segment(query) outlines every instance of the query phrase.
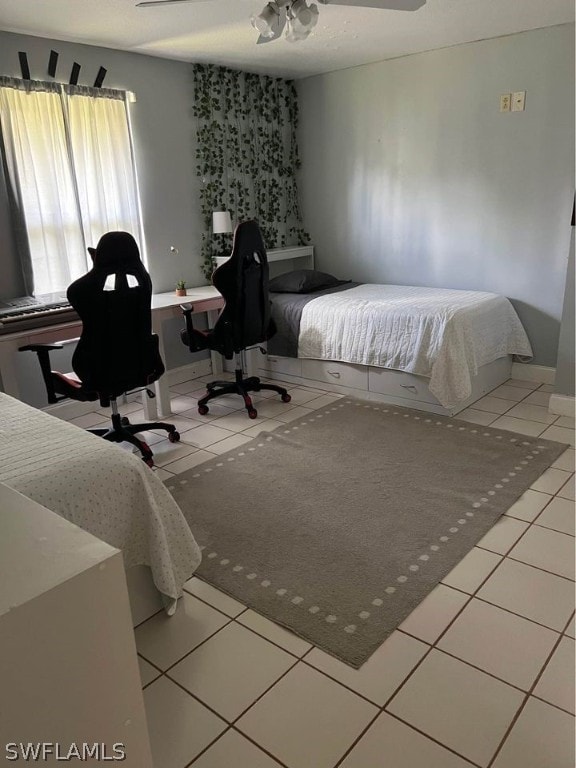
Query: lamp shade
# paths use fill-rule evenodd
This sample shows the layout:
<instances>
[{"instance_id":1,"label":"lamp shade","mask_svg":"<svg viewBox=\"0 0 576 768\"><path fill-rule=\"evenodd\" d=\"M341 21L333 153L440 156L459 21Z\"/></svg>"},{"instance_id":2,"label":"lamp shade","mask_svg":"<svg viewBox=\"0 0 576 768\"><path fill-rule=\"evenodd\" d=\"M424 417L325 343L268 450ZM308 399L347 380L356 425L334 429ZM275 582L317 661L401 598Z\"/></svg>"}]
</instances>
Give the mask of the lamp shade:
<instances>
[{"instance_id":1,"label":"lamp shade","mask_svg":"<svg viewBox=\"0 0 576 768\"><path fill-rule=\"evenodd\" d=\"M230 213L229 211L218 211L212 213L212 229L214 234L232 233L233 231Z\"/></svg>"}]
</instances>

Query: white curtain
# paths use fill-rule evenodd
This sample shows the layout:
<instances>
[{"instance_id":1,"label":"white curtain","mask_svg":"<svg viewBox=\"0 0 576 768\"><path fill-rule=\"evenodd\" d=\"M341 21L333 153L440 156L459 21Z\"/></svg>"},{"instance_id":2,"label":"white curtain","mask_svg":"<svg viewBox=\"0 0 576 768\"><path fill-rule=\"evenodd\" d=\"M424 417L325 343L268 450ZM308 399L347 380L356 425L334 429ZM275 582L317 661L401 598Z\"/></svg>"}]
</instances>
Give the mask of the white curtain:
<instances>
[{"instance_id":1,"label":"white curtain","mask_svg":"<svg viewBox=\"0 0 576 768\"><path fill-rule=\"evenodd\" d=\"M18 244L28 252L20 256L31 260L35 292L42 293L61 290L87 270L87 255L79 221L79 213L68 149L61 98L59 91L36 90L32 87L25 89L17 87L0 87L0 119L8 176L16 206L16 213L24 218L27 242Z\"/></svg>"},{"instance_id":2,"label":"white curtain","mask_svg":"<svg viewBox=\"0 0 576 768\"><path fill-rule=\"evenodd\" d=\"M124 92L70 86L0 77L0 124L4 158L15 209L15 218L24 220L25 242L19 241L21 260L31 262L34 286L27 285L29 293L41 294L64 290L74 279L85 273L89 265L86 246L95 246L101 235L110 230L128 230L143 245L136 177L125 96Z\"/></svg>"},{"instance_id":3,"label":"white curtain","mask_svg":"<svg viewBox=\"0 0 576 768\"><path fill-rule=\"evenodd\" d=\"M139 202L126 102L124 98L118 98L118 91L103 91L103 95L94 98L92 88L66 88L68 95L66 102L69 121L70 140L85 240L88 245L95 245L102 234L114 230L129 231L138 242L141 240Z\"/></svg>"}]
</instances>

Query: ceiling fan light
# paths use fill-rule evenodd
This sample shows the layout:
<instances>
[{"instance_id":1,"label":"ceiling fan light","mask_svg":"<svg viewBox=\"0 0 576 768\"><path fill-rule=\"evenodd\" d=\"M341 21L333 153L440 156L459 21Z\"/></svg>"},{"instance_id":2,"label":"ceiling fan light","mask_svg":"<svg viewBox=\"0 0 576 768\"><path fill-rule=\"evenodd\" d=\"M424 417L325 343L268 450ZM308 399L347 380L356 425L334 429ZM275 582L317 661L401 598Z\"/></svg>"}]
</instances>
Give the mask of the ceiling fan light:
<instances>
[{"instance_id":1,"label":"ceiling fan light","mask_svg":"<svg viewBox=\"0 0 576 768\"><path fill-rule=\"evenodd\" d=\"M290 28L287 33L287 37L290 41L301 40L305 39L310 33L316 24L318 19L318 9L316 5L307 6L306 0L294 0L288 11L288 17Z\"/></svg>"},{"instance_id":2,"label":"ceiling fan light","mask_svg":"<svg viewBox=\"0 0 576 768\"><path fill-rule=\"evenodd\" d=\"M309 26L312 30L316 25L318 21L319 13L317 4L311 4L308 9L311 15L311 20Z\"/></svg>"},{"instance_id":3,"label":"ceiling fan light","mask_svg":"<svg viewBox=\"0 0 576 768\"><path fill-rule=\"evenodd\" d=\"M280 10L278 6L275 2L269 2L264 8L260 14L251 16L251 20L252 26L264 37L271 38L275 35L279 25L280 14Z\"/></svg>"},{"instance_id":4,"label":"ceiling fan light","mask_svg":"<svg viewBox=\"0 0 576 768\"><path fill-rule=\"evenodd\" d=\"M300 26L296 23L294 19L288 18L285 37L288 42L296 42L301 41L307 38L310 33L310 30Z\"/></svg>"}]
</instances>

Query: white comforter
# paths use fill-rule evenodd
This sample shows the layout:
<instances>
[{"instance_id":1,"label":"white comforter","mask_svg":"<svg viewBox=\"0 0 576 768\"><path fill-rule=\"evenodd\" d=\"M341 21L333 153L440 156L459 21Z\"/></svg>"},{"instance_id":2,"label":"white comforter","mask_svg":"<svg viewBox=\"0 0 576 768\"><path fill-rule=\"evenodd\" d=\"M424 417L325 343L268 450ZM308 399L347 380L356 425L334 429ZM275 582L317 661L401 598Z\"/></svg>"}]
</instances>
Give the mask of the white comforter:
<instances>
[{"instance_id":1,"label":"white comforter","mask_svg":"<svg viewBox=\"0 0 576 768\"><path fill-rule=\"evenodd\" d=\"M530 358L532 354L530 343L518 317L509 300L497 294L469 291L403 286L366 284L340 292L319 297L307 303L302 312L298 345L298 356L303 358L324 359L395 369L429 377L429 389L444 407L453 407L470 396L472 389L471 381L481 366L509 354Z\"/></svg>"},{"instance_id":2,"label":"white comforter","mask_svg":"<svg viewBox=\"0 0 576 768\"><path fill-rule=\"evenodd\" d=\"M168 612L172 613L185 581L190 578L200 563L201 555L191 531L179 507L157 476L136 456L74 425L62 421L0 392L0 481L55 512L109 544L122 550L125 568L140 564L150 565L155 585L162 594Z\"/></svg>"}]
</instances>

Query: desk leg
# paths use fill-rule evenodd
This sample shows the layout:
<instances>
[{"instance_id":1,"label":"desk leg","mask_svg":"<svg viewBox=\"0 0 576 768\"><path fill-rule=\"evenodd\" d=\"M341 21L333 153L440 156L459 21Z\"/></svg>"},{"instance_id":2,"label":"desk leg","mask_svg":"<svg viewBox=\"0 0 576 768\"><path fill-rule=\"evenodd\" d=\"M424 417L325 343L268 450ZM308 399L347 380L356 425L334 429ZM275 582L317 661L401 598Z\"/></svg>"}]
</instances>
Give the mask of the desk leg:
<instances>
[{"instance_id":1,"label":"desk leg","mask_svg":"<svg viewBox=\"0 0 576 768\"><path fill-rule=\"evenodd\" d=\"M216 376L223 373L223 367L222 356L218 352L210 351L212 375ZM208 324L209 328L213 328L216 321L220 313L220 310L211 310L207 312Z\"/></svg>"},{"instance_id":2,"label":"desk leg","mask_svg":"<svg viewBox=\"0 0 576 768\"><path fill-rule=\"evenodd\" d=\"M251 349L244 352L244 371L246 376L249 377L256 376L258 371L258 356L261 354L258 349Z\"/></svg>"},{"instance_id":3,"label":"desk leg","mask_svg":"<svg viewBox=\"0 0 576 768\"><path fill-rule=\"evenodd\" d=\"M145 418L151 420L157 420L159 414L163 418L168 418L171 414L170 397L168 374L166 371L160 379L155 382L153 387L156 395L156 399L148 398L145 392L143 394L143 406ZM159 343L159 351L163 361L165 361L165 349L163 331L163 324L161 320L157 320L152 312L152 320L153 332L158 335Z\"/></svg>"},{"instance_id":4,"label":"desk leg","mask_svg":"<svg viewBox=\"0 0 576 768\"><path fill-rule=\"evenodd\" d=\"M172 415L170 399L170 393L168 376L166 372L155 384L156 398L157 408L164 419Z\"/></svg>"},{"instance_id":5,"label":"desk leg","mask_svg":"<svg viewBox=\"0 0 576 768\"><path fill-rule=\"evenodd\" d=\"M149 398L145 390L142 393L142 405L144 413L144 418L147 422L158 421L158 416L157 403L155 398ZM156 389L155 384L153 389Z\"/></svg>"}]
</instances>

